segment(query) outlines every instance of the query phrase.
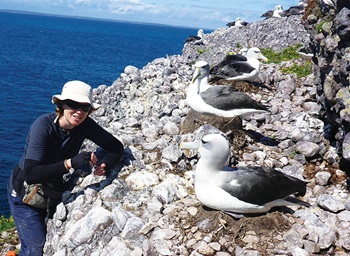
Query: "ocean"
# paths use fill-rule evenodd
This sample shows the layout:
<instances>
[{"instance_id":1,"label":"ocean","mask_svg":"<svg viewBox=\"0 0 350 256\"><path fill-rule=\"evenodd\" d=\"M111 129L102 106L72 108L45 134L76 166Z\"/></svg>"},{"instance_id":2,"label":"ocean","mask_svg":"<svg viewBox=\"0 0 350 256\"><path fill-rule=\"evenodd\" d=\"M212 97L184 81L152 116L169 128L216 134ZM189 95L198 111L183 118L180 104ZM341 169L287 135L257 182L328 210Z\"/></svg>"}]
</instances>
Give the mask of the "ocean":
<instances>
[{"instance_id":1,"label":"ocean","mask_svg":"<svg viewBox=\"0 0 350 256\"><path fill-rule=\"evenodd\" d=\"M0 12L0 77L0 118L1 122L0 137L1 150L0 165L0 215L8 217L10 213L7 198L6 188L9 175L22 154L25 140L29 126L36 118L45 113L54 111L54 106L51 102L52 95L60 93L63 85L70 80L81 80L95 88L103 84L110 86L119 76L128 64L140 68L157 58L169 55L181 54L187 36L197 34L197 29L160 25L120 22L114 21L44 15L38 14L7 12Z\"/></svg>"}]
</instances>

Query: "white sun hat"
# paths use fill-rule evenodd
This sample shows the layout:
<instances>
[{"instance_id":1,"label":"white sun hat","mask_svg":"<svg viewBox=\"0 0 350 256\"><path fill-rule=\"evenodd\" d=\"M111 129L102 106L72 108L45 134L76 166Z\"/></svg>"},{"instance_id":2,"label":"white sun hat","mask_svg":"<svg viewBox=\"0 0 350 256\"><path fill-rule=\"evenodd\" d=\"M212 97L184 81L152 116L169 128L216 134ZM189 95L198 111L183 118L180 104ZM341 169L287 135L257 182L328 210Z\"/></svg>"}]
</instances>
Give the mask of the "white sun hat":
<instances>
[{"instance_id":1,"label":"white sun hat","mask_svg":"<svg viewBox=\"0 0 350 256\"><path fill-rule=\"evenodd\" d=\"M91 86L81 81L75 80L74 81L70 81L65 84L62 89L62 93L57 95L53 95L52 98L52 103L56 104L60 101L68 100L68 99L81 103L89 103L93 109L94 110L98 109L101 106L92 100L92 90Z\"/></svg>"}]
</instances>

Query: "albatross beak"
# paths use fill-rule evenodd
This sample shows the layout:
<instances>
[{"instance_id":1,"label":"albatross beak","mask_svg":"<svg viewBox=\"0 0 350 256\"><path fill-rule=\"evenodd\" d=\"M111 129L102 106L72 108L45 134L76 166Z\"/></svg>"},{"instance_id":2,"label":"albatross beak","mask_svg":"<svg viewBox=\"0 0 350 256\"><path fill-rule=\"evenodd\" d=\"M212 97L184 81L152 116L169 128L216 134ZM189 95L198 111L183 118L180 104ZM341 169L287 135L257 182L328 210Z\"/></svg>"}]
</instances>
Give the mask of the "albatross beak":
<instances>
[{"instance_id":1,"label":"albatross beak","mask_svg":"<svg viewBox=\"0 0 350 256\"><path fill-rule=\"evenodd\" d=\"M194 83L194 82L200 75L200 68L196 67L195 71L193 75L192 81L190 82Z\"/></svg>"},{"instance_id":2,"label":"albatross beak","mask_svg":"<svg viewBox=\"0 0 350 256\"><path fill-rule=\"evenodd\" d=\"M268 61L268 57L267 59L264 55L263 56L260 52L259 57L260 59L266 62Z\"/></svg>"},{"instance_id":3,"label":"albatross beak","mask_svg":"<svg viewBox=\"0 0 350 256\"><path fill-rule=\"evenodd\" d=\"M201 69L200 67L196 67L194 74L193 73L192 84L193 84L196 79L201 75ZM200 84L198 81L198 87L197 94L201 93L200 92Z\"/></svg>"},{"instance_id":4,"label":"albatross beak","mask_svg":"<svg viewBox=\"0 0 350 256\"><path fill-rule=\"evenodd\" d=\"M180 149L187 149L198 150L200 143L199 141L196 141L192 142L182 142L180 145Z\"/></svg>"}]
</instances>

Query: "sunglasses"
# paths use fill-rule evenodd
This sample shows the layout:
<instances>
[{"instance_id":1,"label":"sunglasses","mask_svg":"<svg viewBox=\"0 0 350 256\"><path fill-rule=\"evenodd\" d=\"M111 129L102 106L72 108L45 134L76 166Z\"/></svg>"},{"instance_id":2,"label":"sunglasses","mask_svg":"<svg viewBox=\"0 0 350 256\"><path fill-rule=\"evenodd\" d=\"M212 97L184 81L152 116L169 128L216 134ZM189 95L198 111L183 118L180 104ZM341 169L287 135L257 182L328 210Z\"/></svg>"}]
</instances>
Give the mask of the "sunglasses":
<instances>
[{"instance_id":1,"label":"sunglasses","mask_svg":"<svg viewBox=\"0 0 350 256\"><path fill-rule=\"evenodd\" d=\"M62 101L71 109L76 110L80 110L80 109L84 112L90 112L91 110L91 105L89 104L83 104L76 102L72 100L64 100L66 101Z\"/></svg>"}]
</instances>

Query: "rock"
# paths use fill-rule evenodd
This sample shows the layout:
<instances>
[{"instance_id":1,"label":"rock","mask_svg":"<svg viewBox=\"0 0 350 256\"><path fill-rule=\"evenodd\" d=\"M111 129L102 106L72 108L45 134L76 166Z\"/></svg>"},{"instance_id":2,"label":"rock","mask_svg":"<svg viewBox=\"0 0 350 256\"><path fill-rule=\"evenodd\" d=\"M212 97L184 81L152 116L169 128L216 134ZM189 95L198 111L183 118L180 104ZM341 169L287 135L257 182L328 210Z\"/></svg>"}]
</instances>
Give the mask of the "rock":
<instances>
[{"instance_id":1,"label":"rock","mask_svg":"<svg viewBox=\"0 0 350 256\"><path fill-rule=\"evenodd\" d=\"M179 161L180 157L182 156L182 152L179 147L179 145L170 145L164 149L162 153L162 157L170 161L175 162Z\"/></svg>"},{"instance_id":2,"label":"rock","mask_svg":"<svg viewBox=\"0 0 350 256\"><path fill-rule=\"evenodd\" d=\"M86 216L76 222L64 235L62 240L62 244L70 248L78 246L91 240L95 236L96 236L99 230L105 228L112 223L111 213L105 209L101 207L97 207L92 209Z\"/></svg>"},{"instance_id":3,"label":"rock","mask_svg":"<svg viewBox=\"0 0 350 256\"><path fill-rule=\"evenodd\" d=\"M313 157L317 154L319 153L320 149L319 145L316 144L316 143L305 141L301 141L297 143L296 143L295 147L298 152L299 152L306 156L305 157L309 158Z\"/></svg>"},{"instance_id":4,"label":"rock","mask_svg":"<svg viewBox=\"0 0 350 256\"><path fill-rule=\"evenodd\" d=\"M139 230L140 230L143 225L145 225L145 221L138 217L132 217L128 219L120 235L121 237L122 238L126 240L140 240Z\"/></svg>"},{"instance_id":5,"label":"rock","mask_svg":"<svg viewBox=\"0 0 350 256\"><path fill-rule=\"evenodd\" d=\"M350 211L346 210L348 211L343 211L341 212L337 215L340 221L345 221L350 222Z\"/></svg>"},{"instance_id":6,"label":"rock","mask_svg":"<svg viewBox=\"0 0 350 256\"><path fill-rule=\"evenodd\" d=\"M147 172L143 172L137 171L137 172L130 174L125 180L128 187L133 190L139 190L143 188L158 184L159 183L159 179L158 175L151 173Z\"/></svg>"},{"instance_id":7,"label":"rock","mask_svg":"<svg viewBox=\"0 0 350 256\"><path fill-rule=\"evenodd\" d=\"M323 171L321 172L316 173L315 178L316 183L322 186L323 186L327 185L331 176L332 175L328 172Z\"/></svg>"},{"instance_id":8,"label":"rock","mask_svg":"<svg viewBox=\"0 0 350 256\"><path fill-rule=\"evenodd\" d=\"M163 128L163 132L168 135L175 135L179 134L179 129L177 125L175 123L171 122L167 122L164 126Z\"/></svg>"},{"instance_id":9,"label":"rock","mask_svg":"<svg viewBox=\"0 0 350 256\"><path fill-rule=\"evenodd\" d=\"M296 86L293 82L289 81L281 81L278 86L278 91L284 94L290 95L294 90L295 90Z\"/></svg>"},{"instance_id":10,"label":"rock","mask_svg":"<svg viewBox=\"0 0 350 256\"><path fill-rule=\"evenodd\" d=\"M319 206L325 209L335 213L345 209L345 205L338 199L331 195L323 194L318 197L317 202Z\"/></svg>"}]
</instances>

